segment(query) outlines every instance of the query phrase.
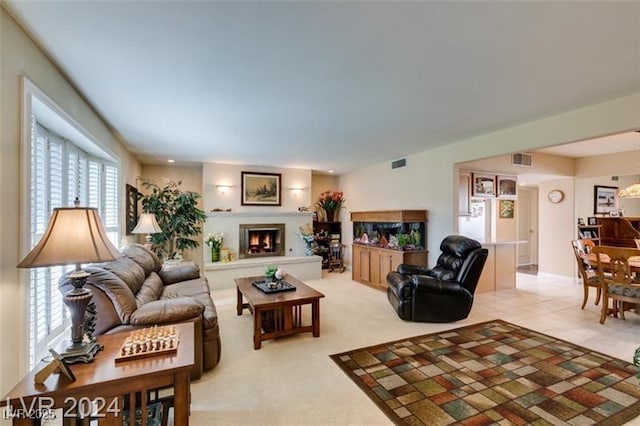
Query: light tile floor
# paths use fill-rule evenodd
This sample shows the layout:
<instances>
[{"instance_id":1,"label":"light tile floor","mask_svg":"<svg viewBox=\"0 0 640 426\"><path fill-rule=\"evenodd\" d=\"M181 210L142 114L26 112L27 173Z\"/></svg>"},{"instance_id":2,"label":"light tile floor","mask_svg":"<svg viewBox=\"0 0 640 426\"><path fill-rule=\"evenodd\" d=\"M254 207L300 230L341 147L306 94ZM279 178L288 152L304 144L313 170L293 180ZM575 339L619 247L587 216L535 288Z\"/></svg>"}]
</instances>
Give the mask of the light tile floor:
<instances>
[{"instance_id":1,"label":"light tile floor","mask_svg":"<svg viewBox=\"0 0 640 426\"><path fill-rule=\"evenodd\" d=\"M590 289L589 299L584 310L580 309L582 298L582 285L570 278L517 274L517 289L477 295L471 317L495 317L566 340L631 362L636 348L640 347L640 316L633 312L627 313L625 321L619 318L608 317L603 325L599 324L600 305L595 306L595 289Z\"/></svg>"}]
</instances>

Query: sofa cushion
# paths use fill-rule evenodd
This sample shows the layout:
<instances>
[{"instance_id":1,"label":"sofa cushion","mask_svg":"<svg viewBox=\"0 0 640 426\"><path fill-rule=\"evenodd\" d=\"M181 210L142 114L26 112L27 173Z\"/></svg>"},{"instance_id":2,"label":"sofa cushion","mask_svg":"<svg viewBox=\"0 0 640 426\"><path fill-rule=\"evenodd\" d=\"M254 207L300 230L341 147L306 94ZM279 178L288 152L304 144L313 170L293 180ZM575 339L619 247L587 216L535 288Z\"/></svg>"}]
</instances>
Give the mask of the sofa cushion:
<instances>
[{"instance_id":1,"label":"sofa cushion","mask_svg":"<svg viewBox=\"0 0 640 426\"><path fill-rule=\"evenodd\" d=\"M173 284L179 282L199 278L200 276L199 266L192 261L181 261L183 262L165 263L158 273L165 285Z\"/></svg>"},{"instance_id":2,"label":"sofa cushion","mask_svg":"<svg viewBox=\"0 0 640 426\"><path fill-rule=\"evenodd\" d=\"M137 308L135 297L131 290L117 275L110 271L100 268L92 266L87 266L84 270L90 273L87 282L102 290L110 299L122 323L128 323L131 315Z\"/></svg>"},{"instance_id":3,"label":"sofa cushion","mask_svg":"<svg viewBox=\"0 0 640 426\"><path fill-rule=\"evenodd\" d=\"M146 276L153 271L158 272L162 267L162 263L155 253L148 249L144 246L139 244L136 244L126 247L122 251L123 255L133 260L143 268Z\"/></svg>"},{"instance_id":4,"label":"sofa cushion","mask_svg":"<svg viewBox=\"0 0 640 426\"><path fill-rule=\"evenodd\" d=\"M204 306L203 316L205 329L217 327L218 323L217 314L213 301L210 295L210 289L205 277L199 277L199 278L165 286L160 300L169 299L173 299L185 296L190 297L194 299Z\"/></svg>"},{"instance_id":5,"label":"sofa cushion","mask_svg":"<svg viewBox=\"0 0 640 426\"><path fill-rule=\"evenodd\" d=\"M138 309L131 315L130 324L135 325L149 325L169 323L191 319L200 315L203 310L203 306L191 297L182 297L181 298L158 300L148 303Z\"/></svg>"},{"instance_id":6,"label":"sofa cushion","mask_svg":"<svg viewBox=\"0 0 640 426\"><path fill-rule=\"evenodd\" d=\"M123 256L113 261L104 263L99 266L104 269L112 272L120 278L131 290L134 294L138 293L144 282L146 273L140 265L131 259Z\"/></svg>"},{"instance_id":7,"label":"sofa cushion","mask_svg":"<svg viewBox=\"0 0 640 426\"><path fill-rule=\"evenodd\" d=\"M163 289L163 283L159 275L155 272L151 272L145 280L139 291L135 296L138 308L151 302L160 299Z\"/></svg>"}]
</instances>

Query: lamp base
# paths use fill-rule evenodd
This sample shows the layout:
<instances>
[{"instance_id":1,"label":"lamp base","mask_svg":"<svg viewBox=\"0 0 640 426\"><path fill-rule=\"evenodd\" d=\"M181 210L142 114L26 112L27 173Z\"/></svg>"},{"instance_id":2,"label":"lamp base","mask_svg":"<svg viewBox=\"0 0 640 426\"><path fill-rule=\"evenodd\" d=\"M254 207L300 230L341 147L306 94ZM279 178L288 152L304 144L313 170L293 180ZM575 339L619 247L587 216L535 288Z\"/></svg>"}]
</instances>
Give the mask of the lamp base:
<instances>
[{"instance_id":1,"label":"lamp base","mask_svg":"<svg viewBox=\"0 0 640 426\"><path fill-rule=\"evenodd\" d=\"M63 301L69 310L71 318L71 343L59 348L58 352L61 359L70 364L80 362L88 363L93 361L94 355L102 348L91 335L87 337L87 324L92 321L95 314L87 314L87 308L92 297L91 291L83 287L86 279L90 274L85 271L80 270L79 265L76 270L68 275L74 288L63 295Z\"/></svg>"},{"instance_id":2,"label":"lamp base","mask_svg":"<svg viewBox=\"0 0 640 426\"><path fill-rule=\"evenodd\" d=\"M92 362L96 353L104 348L94 340L91 340L80 343L82 344L64 342L56 349L60 357L65 363L69 364L80 363L78 362L87 363Z\"/></svg>"}]
</instances>

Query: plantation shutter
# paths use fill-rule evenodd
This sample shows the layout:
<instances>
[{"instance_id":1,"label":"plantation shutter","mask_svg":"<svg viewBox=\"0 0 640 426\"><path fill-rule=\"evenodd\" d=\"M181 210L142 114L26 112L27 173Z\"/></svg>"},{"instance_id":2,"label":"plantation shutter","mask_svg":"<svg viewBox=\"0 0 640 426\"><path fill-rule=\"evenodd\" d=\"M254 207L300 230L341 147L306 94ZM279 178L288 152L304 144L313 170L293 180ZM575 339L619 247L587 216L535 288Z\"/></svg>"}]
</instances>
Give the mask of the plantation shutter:
<instances>
[{"instance_id":1,"label":"plantation shutter","mask_svg":"<svg viewBox=\"0 0 640 426\"><path fill-rule=\"evenodd\" d=\"M118 168L112 165L104 165L104 195L104 211L102 215L104 222L106 231L112 243L117 247L118 217L118 194L117 190L118 176Z\"/></svg>"},{"instance_id":2,"label":"plantation shutter","mask_svg":"<svg viewBox=\"0 0 640 426\"><path fill-rule=\"evenodd\" d=\"M49 130L32 118L31 138L30 227L30 237L31 247L35 246L45 231L50 215L55 207L73 206L74 199L78 196L81 206L97 207L110 239L117 247L118 233L118 199L117 195L118 173L118 166L90 156L72 143ZM59 336L71 322L57 285L62 275L68 270L73 269L73 264L65 267L36 268L30 269L29 322L30 369L34 366L36 361L46 353L51 341Z\"/></svg>"}]
</instances>

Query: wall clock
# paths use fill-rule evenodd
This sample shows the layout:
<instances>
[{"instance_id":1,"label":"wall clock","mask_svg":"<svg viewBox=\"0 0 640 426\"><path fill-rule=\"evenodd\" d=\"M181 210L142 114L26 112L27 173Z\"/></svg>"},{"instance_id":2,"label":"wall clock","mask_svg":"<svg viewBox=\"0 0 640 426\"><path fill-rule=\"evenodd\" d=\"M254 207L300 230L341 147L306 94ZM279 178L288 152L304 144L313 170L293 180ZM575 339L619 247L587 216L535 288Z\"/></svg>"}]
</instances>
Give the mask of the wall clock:
<instances>
[{"instance_id":1,"label":"wall clock","mask_svg":"<svg viewBox=\"0 0 640 426\"><path fill-rule=\"evenodd\" d=\"M560 203L564 198L564 193L560 190L555 189L557 190L551 190L548 194L548 200L553 203Z\"/></svg>"}]
</instances>

